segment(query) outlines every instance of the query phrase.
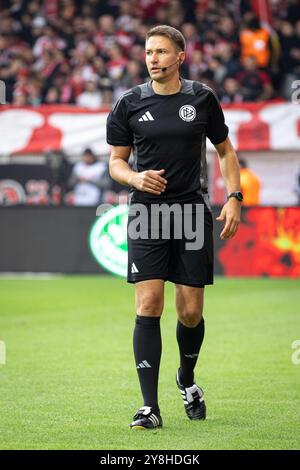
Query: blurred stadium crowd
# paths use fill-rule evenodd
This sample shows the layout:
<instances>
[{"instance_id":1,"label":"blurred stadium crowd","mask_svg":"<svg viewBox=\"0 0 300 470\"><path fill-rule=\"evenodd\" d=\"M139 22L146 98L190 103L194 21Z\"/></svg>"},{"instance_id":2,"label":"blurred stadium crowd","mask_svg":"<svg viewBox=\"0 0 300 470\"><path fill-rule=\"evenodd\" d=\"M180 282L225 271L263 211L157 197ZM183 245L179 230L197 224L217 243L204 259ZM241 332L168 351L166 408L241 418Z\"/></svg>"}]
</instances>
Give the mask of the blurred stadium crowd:
<instances>
[{"instance_id":1,"label":"blurred stadium crowd","mask_svg":"<svg viewBox=\"0 0 300 470\"><path fill-rule=\"evenodd\" d=\"M250 1L236 0L220 1L212 0L31 0L2 0L0 7L0 79L6 83L6 102L16 105L73 104L93 108L108 106L115 102L123 91L146 80L148 76L144 63L144 44L146 32L152 25L169 24L181 30L186 39L186 60L180 73L183 77L204 82L215 89L223 103L251 101L255 102L278 97L289 99L291 92L291 83L300 77L300 5L298 0L271 0L269 4L272 20L269 24L261 23L255 15Z\"/></svg>"}]
</instances>

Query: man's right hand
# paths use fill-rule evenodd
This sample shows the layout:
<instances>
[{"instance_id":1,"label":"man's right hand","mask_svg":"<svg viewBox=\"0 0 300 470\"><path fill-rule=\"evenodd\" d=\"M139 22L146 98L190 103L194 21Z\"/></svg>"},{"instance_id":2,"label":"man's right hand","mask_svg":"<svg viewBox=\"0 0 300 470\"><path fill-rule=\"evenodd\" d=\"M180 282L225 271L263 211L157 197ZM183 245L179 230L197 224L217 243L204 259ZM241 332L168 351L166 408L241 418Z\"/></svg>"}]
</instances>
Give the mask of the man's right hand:
<instances>
[{"instance_id":1,"label":"man's right hand","mask_svg":"<svg viewBox=\"0 0 300 470\"><path fill-rule=\"evenodd\" d=\"M141 172L135 172L130 181L130 186L132 186L138 190L143 192L147 192L152 194L159 195L164 192L166 188L167 180L162 177L165 171L164 168L160 170L148 170Z\"/></svg>"}]
</instances>

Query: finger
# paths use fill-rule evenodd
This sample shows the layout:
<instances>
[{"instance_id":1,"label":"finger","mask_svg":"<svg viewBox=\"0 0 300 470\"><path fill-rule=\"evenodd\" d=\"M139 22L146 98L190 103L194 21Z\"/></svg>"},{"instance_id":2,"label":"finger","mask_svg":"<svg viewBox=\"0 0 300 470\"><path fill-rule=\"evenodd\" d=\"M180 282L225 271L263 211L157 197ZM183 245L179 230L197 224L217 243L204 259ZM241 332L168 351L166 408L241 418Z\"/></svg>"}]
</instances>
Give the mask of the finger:
<instances>
[{"instance_id":1,"label":"finger","mask_svg":"<svg viewBox=\"0 0 300 470\"><path fill-rule=\"evenodd\" d=\"M149 176L153 179L162 183L166 184L167 182L167 180L161 176L160 175L160 171L166 171L164 170L157 171L155 170L150 170L148 173Z\"/></svg>"},{"instance_id":2,"label":"finger","mask_svg":"<svg viewBox=\"0 0 300 470\"><path fill-rule=\"evenodd\" d=\"M167 180L158 175L154 174L153 175L149 175L152 180L157 181L165 185L166 183L167 185Z\"/></svg>"},{"instance_id":3,"label":"finger","mask_svg":"<svg viewBox=\"0 0 300 470\"><path fill-rule=\"evenodd\" d=\"M229 233L229 238L232 238L236 234L238 229L239 223L235 223L232 229L231 230L230 235Z\"/></svg>"},{"instance_id":4,"label":"finger","mask_svg":"<svg viewBox=\"0 0 300 470\"><path fill-rule=\"evenodd\" d=\"M166 186L165 184L161 182L156 180L157 179L151 179L153 178L146 177L144 183L145 181L145 184L149 186L149 185L153 187L153 189L157 189L162 191L165 190Z\"/></svg>"},{"instance_id":5,"label":"finger","mask_svg":"<svg viewBox=\"0 0 300 470\"><path fill-rule=\"evenodd\" d=\"M223 239L227 239L232 238L235 234L237 230L239 224L240 223L233 220L235 219L229 219L227 222L225 227L221 234L221 238Z\"/></svg>"},{"instance_id":6,"label":"finger","mask_svg":"<svg viewBox=\"0 0 300 470\"><path fill-rule=\"evenodd\" d=\"M227 240L232 238L235 234L235 232L236 231L232 230L230 232L229 231L225 237Z\"/></svg>"},{"instance_id":7,"label":"finger","mask_svg":"<svg viewBox=\"0 0 300 470\"><path fill-rule=\"evenodd\" d=\"M152 180L146 180L144 184L145 184L146 187L150 187L155 190L163 192L164 191L165 191L166 186L156 181Z\"/></svg>"},{"instance_id":8,"label":"finger","mask_svg":"<svg viewBox=\"0 0 300 470\"><path fill-rule=\"evenodd\" d=\"M221 233L220 237L223 239L227 239L231 231L232 219L228 219L228 217L224 228L222 232Z\"/></svg>"},{"instance_id":9,"label":"finger","mask_svg":"<svg viewBox=\"0 0 300 470\"><path fill-rule=\"evenodd\" d=\"M151 182L145 182L143 186L143 191L147 191L149 190L154 191L158 194L162 194L160 193L164 192L164 188L163 188L158 185L154 184Z\"/></svg>"},{"instance_id":10,"label":"finger","mask_svg":"<svg viewBox=\"0 0 300 470\"><path fill-rule=\"evenodd\" d=\"M144 187L143 192L145 192L157 195L161 195L161 191L158 191L153 189L149 187L146 188L145 189Z\"/></svg>"}]
</instances>

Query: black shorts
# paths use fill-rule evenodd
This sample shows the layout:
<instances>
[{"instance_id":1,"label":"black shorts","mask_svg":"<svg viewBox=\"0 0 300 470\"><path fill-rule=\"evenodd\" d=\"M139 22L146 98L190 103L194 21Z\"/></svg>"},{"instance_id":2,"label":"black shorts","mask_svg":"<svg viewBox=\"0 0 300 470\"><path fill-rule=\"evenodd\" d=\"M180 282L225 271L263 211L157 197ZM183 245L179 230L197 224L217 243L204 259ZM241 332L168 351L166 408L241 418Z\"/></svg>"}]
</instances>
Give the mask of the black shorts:
<instances>
[{"instance_id":1,"label":"black shorts","mask_svg":"<svg viewBox=\"0 0 300 470\"><path fill-rule=\"evenodd\" d=\"M170 236L167 237L160 224L153 229L153 218L151 221L151 204L142 204L147 210L147 226L143 227L143 235L137 238L131 236L129 225L137 220L138 213L132 210L136 202L130 203L128 220L128 269L127 282L132 283L153 279L160 279L178 284L199 287L213 283L213 220L211 212L203 200L187 205L180 204L181 210L175 210L174 216L171 212L168 222L170 226ZM201 221L202 227L202 237L203 243L200 248L192 241L190 233L186 237L186 232L182 227L182 237L174 236L174 224L178 227L184 224L183 210L188 214L189 221L195 232L196 224L196 214L202 213L202 218L198 219L198 229ZM142 228L134 223L134 227ZM189 242L190 249L186 249ZM167 217L163 216L165 222ZM166 205L170 207L171 203Z\"/></svg>"}]
</instances>

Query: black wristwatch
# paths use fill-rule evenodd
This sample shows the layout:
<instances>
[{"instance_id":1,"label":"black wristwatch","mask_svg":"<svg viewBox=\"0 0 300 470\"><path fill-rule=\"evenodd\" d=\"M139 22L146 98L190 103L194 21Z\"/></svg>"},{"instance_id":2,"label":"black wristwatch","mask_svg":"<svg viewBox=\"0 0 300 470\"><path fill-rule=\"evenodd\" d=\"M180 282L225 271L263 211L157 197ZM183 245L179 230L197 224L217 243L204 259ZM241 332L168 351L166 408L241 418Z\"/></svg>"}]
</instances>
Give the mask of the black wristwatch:
<instances>
[{"instance_id":1,"label":"black wristwatch","mask_svg":"<svg viewBox=\"0 0 300 470\"><path fill-rule=\"evenodd\" d=\"M243 194L239 191L235 191L237 192L232 192L227 196L227 200L228 200L232 197L234 197L239 200L238 201L242 202L243 200Z\"/></svg>"}]
</instances>

